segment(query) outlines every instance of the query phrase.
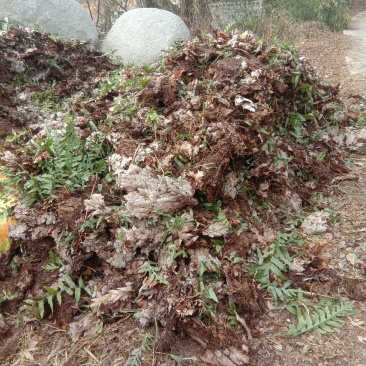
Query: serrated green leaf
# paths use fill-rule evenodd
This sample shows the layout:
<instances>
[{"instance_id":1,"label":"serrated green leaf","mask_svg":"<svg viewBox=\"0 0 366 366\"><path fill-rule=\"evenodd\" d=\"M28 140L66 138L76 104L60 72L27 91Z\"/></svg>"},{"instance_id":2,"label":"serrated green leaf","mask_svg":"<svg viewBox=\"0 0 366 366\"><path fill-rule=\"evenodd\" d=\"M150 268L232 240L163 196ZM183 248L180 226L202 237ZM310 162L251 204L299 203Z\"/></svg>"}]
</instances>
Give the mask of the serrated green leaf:
<instances>
[{"instance_id":1,"label":"serrated green leaf","mask_svg":"<svg viewBox=\"0 0 366 366\"><path fill-rule=\"evenodd\" d=\"M80 300L81 294L81 290L78 286L75 290L75 295L74 293L76 303L78 304Z\"/></svg>"},{"instance_id":2,"label":"serrated green leaf","mask_svg":"<svg viewBox=\"0 0 366 366\"><path fill-rule=\"evenodd\" d=\"M47 301L50 307L52 314L53 312L53 296L48 296L47 299Z\"/></svg>"},{"instance_id":3,"label":"serrated green leaf","mask_svg":"<svg viewBox=\"0 0 366 366\"><path fill-rule=\"evenodd\" d=\"M277 293L275 288L269 288L270 293L275 303L277 303L278 299Z\"/></svg>"},{"instance_id":4,"label":"serrated green leaf","mask_svg":"<svg viewBox=\"0 0 366 366\"><path fill-rule=\"evenodd\" d=\"M328 307L325 307L324 310L321 308L317 308L315 309L316 313L317 314L314 314L319 316L319 321L323 321L328 318L328 317L332 315L331 314ZM323 311L325 310L327 313L327 314Z\"/></svg>"},{"instance_id":5,"label":"serrated green leaf","mask_svg":"<svg viewBox=\"0 0 366 366\"><path fill-rule=\"evenodd\" d=\"M314 326L318 326L318 324L319 324L324 320L321 320L321 318L318 313L315 313L314 315L314 319L313 324Z\"/></svg>"},{"instance_id":6,"label":"serrated green leaf","mask_svg":"<svg viewBox=\"0 0 366 366\"><path fill-rule=\"evenodd\" d=\"M284 247L279 250L277 250L275 254L278 259L279 259L285 264L290 267L292 265L291 260L291 258L288 252L286 247Z\"/></svg>"},{"instance_id":7,"label":"serrated green leaf","mask_svg":"<svg viewBox=\"0 0 366 366\"><path fill-rule=\"evenodd\" d=\"M286 308L289 312L296 316L297 315L297 311L295 307L291 305L287 305Z\"/></svg>"},{"instance_id":8,"label":"serrated green leaf","mask_svg":"<svg viewBox=\"0 0 366 366\"><path fill-rule=\"evenodd\" d=\"M318 327L316 328L313 329L313 330L318 333L323 334L327 334L327 332ZM304 333L303 331L302 333Z\"/></svg>"},{"instance_id":9,"label":"serrated green leaf","mask_svg":"<svg viewBox=\"0 0 366 366\"><path fill-rule=\"evenodd\" d=\"M217 297L214 291L213 287L210 287L208 290L209 297L213 300L218 303L219 302Z\"/></svg>"},{"instance_id":10,"label":"serrated green leaf","mask_svg":"<svg viewBox=\"0 0 366 366\"><path fill-rule=\"evenodd\" d=\"M322 324L320 324L318 328L315 328L315 330L320 329L326 333L331 333L335 331L325 323Z\"/></svg>"},{"instance_id":11,"label":"serrated green leaf","mask_svg":"<svg viewBox=\"0 0 366 366\"><path fill-rule=\"evenodd\" d=\"M313 323L313 321L311 317L309 312L306 312L305 320L305 324L307 328L310 328L314 326Z\"/></svg>"},{"instance_id":12,"label":"serrated green leaf","mask_svg":"<svg viewBox=\"0 0 366 366\"><path fill-rule=\"evenodd\" d=\"M283 271L287 271L286 265L279 260L278 258L274 257L272 257L271 262L277 267L281 270Z\"/></svg>"},{"instance_id":13,"label":"serrated green leaf","mask_svg":"<svg viewBox=\"0 0 366 366\"><path fill-rule=\"evenodd\" d=\"M331 319L327 321L327 324L332 327L341 328L344 324L344 320L339 319L335 319L331 320Z\"/></svg>"},{"instance_id":14,"label":"serrated green leaf","mask_svg":"<svg viewBox=\"0 0 366 366\"><path fill-rule=\"evenodd\" d=\"M58 281L58 288L62 291L66 291L66 288L63 282L62 281Z\"/></svg>"},{"instance_id":15,"label":"serrated green leaf","mask_svg":"<svg viewBox=\"0 0 366 366\"><path fill-rule=\"evenodd\" d=\"M270 270L279 278L283 280L286 280L287 279L283 273L279 270L277 266L272 263L270 266Z\"/></svg>"},{"instance_id":16,"label":"serrated green leaf","mask_svg":"<svg viewBox=\"0 0 366 366\"><path fill-rule=\"evenodd\" d=\"M44 289L52 295L54 296L57 295L58 292L59 291L51 287L47 286L43 286Z\"/></svg>"},{"instance_id":17,"label":"serrated green leaf","mask_svg":"<svg viewBox=\"0 0 366 366\"><path fill-rule=\"evenodd\" d=\"M92 293L89 287L85 286L84 289L90 297L91 295L92 297Z\"/></svg>"},{"instance_id":18,"label":"serrated green leaf","mask_svg":"<svg viewBox=\"0 0 366 366\"><path fill-rule=\"evenodd\" d=\"M301 329L304 327L305 323L305 318L303 316L299 307L297 307L296 310L296 314L298 322L298 327L296 328Z\"/></svg>"},{"instance_id":19,"label":"serrated green leaf","mask_svg":"<svg viewBox=\"0 0 366 366\"><path fill-rule=\"evenodd\" d=\"M260 249L258 248L257 248L258 264L260 265L262 264L264 260L263 255Z\"/></svg>"},{"instance_id":20,"label":"serrated green leaf","mask_svg":"<svg viewBox=\"0 0 366 366\"><path fill-rule=\"evenodd\" d=\"M275 290L277 294L278 298L279 297L281 301L285 301L285 298L284 298L282 290L280 288L276 288Z\"/></svg>"},{"instance_id":21,"label":"serrated green leaf","mask_svg":"<svg viewBox=\"0 0 366 366\"><path fill-rule=\"evenodd\" d=\"M76 285L69 275L65 274L64 276L65 280L70 287L70 288L75 289L77 286Z\"/></svg>"},{"instance_id":22,"label":"serrated green leaf","mask_svg":"<svg viewBox=\"0 0 366 366\"><path fill-rule=\"evenodd\" d=\"M326 316L328 319L331 315L331 312L329 306L325 306L324 308L325 314L326 312Z\"/></svg>"},{"instance_id":23,"label":"serrated green leaf","mask_svg":"<svg viewBox=\"0 0 366 366\"><path fill-rule=\"evenodd\" d=\"M302 315L300 310L298 309L296 314L298 321L298 325L295 329L294 327L289 328L289 335L299 335L308 331L315 331L322 334L325 334L334 332L334 328L341 328L344 323L344 320L338 318L341 316L352 315L353 311L352 304L346 303L341 303L338 305L331 307L325 306L321 308L318 302L318 307L314 306L315 310L313 319L309 320L310 316L309 312L307 312L306 319L306 324L302 324L304 319ZM347 311L343 310L347 309Z\"/></svg>"},{"instance_id":24,"label":"serrated green leaf","mask_svg":"<svg viewBox=\"0 0 366 366\"><path fill-rule=\"evenodd\" d=\"M62 303L62 296L60 291L59 293L57 293L56 297L58 302L61 307Z\"/></svg>"}]
</instances>

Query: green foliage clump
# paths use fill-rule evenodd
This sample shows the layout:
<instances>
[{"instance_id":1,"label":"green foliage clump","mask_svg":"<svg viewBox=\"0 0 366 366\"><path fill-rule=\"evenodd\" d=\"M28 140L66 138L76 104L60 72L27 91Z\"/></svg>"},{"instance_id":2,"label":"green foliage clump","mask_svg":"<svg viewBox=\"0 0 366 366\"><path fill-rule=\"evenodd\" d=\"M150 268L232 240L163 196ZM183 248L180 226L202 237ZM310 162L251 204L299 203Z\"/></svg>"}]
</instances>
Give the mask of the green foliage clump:
<instances>
[{"instance_id":1,"label":"green foliage clump","mask_svg":"<svg viewBox=\"0 0 366 366\"><path fill-rule=\"evenodd\" d=\"M153 338L151 334L147 333L148 334L145 334L144 338L140 346L132 351L128 360L126 364L128 366L139 366L142 358L142 354L146 352L151 350L151 343Z\"/></svg>"},{"instance_id":2,"label":"green foliage clump","mask_svg":"<svg viewBox=\"0 0 366 366\"><path fill-rule=\"evenodd\" d=\"M336 328L341 328L344 323L343 317L355 314L352 302L346 302L319 296L319 301L314 300L315 294L304 291L300 288L291 288L292 281L287 278L286 274L292 266L292 257L288 249L288 246L303 244L304 239L297 237L296 231L290 234L278 232L276 238L272 245L268 246L267 251L263 253L258 249L258 261L256 264L248 265L247 269L254 271L253 276L260 284L262 289L266 289L271 295L278 309L285 309L296 317L296 322L289 325L288 336L297 336L309 331L314 331L322 334L326 334L334 332Z\"/></svg>"},{"instance_id":3,"label":"green foliage clump","mask_svg":"<svg viewBox=\"0 0 366 366\"><path fill-rule=\"evenodd\" d=\"M48 286L43 286L44 290L46 290L46 293L34 299L28 299L24 300L24 305L19 309L25 312L29 316L35 319L41 320L45 314L45 306L47 303L52 313L53 313L54 309L54 299L56 298L59 305L62 306L62 295L67 294L74 297L77 305L80 301L82 291L85 291L90 297L92 294L91 290L84 284L82 277L79 277L77 284L74 282L69 275L65 274L64 277L64 282L60 280L58 281L58 285L56 289L52 287Z\"/></svg>"},{"instance_id":4,"label":"green foliage clump","mask_svg":"<svg viewBox=\"0 0 366 366\"><path fill-rule=\"evenodd\" d=\"M288 251L287 246L295 244L302 244L305 240L297 237L296 232L291 234L278 232L275 241L267 249L267 253L262 253L259 248L257 249L258 259L258 263L253 265L249 265L248 269L255 271L254 277L260 284L264 285L269 284L273 275L283 280L287 280L285 274L291 265L291 257Z\"/></svg>"},{"instance_id":5,"label":"green foliage clump","mask_svg":"<svg viewBox=\"0 0 366 366\"><path fill-rule=\"evenodd\" d=\"M55 190L64 187L70 191L84 188L91 177L96 174L104 178L108 173L108 165L107 158L110 148L105 138L105 134L99 131L94 124L95 131L85 140L80 139L77 135L72 122L68 122L65 134L53 130L47 132L47 136L39 140L32 139L28 144L27 153L31 154L34 158L43 155L46 157L39 162L34 170L30 172L24 169L16 162L10 162L10 167L1 167L1 173L8 178L11 183L15 186L28 203L33 203L38 200L42 200L49 197L57 198L54 194Z\"/></svg>"},{"instance_id":6,"label":"green foliage clump","mask_svg":"<svg viewBox=\"0 0 366 366\"><path fill-rule=\"evenodd\" d=\"M285 11L296 21L318 21L324 24L332 31L344 29L346 27L349 20L349 6L347 0L276 0L270 1L270 5L274 10Z\"/></svg>"}]
</instances>

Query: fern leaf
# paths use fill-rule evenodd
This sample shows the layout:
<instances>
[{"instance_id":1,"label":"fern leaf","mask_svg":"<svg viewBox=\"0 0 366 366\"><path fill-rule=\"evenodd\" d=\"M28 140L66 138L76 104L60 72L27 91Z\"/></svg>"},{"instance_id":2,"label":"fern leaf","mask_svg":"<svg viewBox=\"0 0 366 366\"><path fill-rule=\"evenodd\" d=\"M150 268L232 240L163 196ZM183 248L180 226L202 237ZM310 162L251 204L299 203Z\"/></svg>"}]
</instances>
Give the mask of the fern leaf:
<instances>
[{"instance_id":1,"label":"fern leaf","mask_svg":"<svg viewBox=\"0 0 366 366\"><path fill-rule=\"evenodd\" d=\"M291 305L287 305L286 307L286 311L287 310L292 314L296 316L297 312L296 314L296 310L295 307ZM292 323L290 326L290 329L292 325L294 328L294 326Z\"/></svg>"},{"instance_id":2,"label":"fern leaf","mask_svg":"<svg viewBox=\"0 0 366 366\"><path fill-rule=\"evenodd\" d=\"M344 325L344 320L339 317L349 316L354 314L353 305L354 304L350 303L343 302L330 307L326 306L323 308L316 308L315 313L311 319L310 313L307 309L305 319L298 306L296 313L298 322L297 326L291 325L287 334L291 336L296 336L304 333L310 331L315 331L322 334L328 334L333 332L336 330L333 328L340 328Z\"/></svg>"},{"instance_id":3,"label":"fern leaf","mask_svg":"<svg viewBox=\"0 0 366 366\"><path fill-rule=\"evenodd\" d=\"M70 287L70 288L75 289L78 287L76 285L69 275L65 274L64 277L65 280Z\"/></svg>"},{"instance_id":4,"label":"fern leaf","mask_svg":"<svg viewBox=\"0 0 366 366\"><path fill-rule=\"evenodd\" d=\"M62 296L60 291L59 293L57 293L56 297L58 302L61 307L62 303Z\"/></svg>"},{"instance_id":5,"label":"fern leaf","mask_svg":"<svg viewBox=\"0 0 366 366\"><path fill-rule=\"evenodd\" d=\"M281 270L283 271L287 271L286 265L275 256L274 255L271 259L271 262L277 267Z\"/></svg>"},{"instance_id":6,"label":"fern leaf","mask_svg":"<svg viewBox=\"0 0 366 366\"><path fill-rule=\"evenodd\" d=\"M272 273L279 278L284 281L288 280L287 279L284 273L286 273L291 265L291 257L287 249L286 244L291 243L299 239L293 235L278 232L275 241L268 248L267 253L263 253L257 248L258 261L258 265L252 265L247 267L248 269L256 271L254 277L260 284L264 285L268 285L271 281L271 275Z\"/></svg>"},{"instance_id":7,"label":"fern leaf","mask_svg":"<svg viewBox=\"0 0 366 366\"><path fill-rule=\"evenodd\" d=\"M226 228L229 230L231 230L232 226L230 222L228 220L226 215L223 210L220 209L217 216L217 220Z\"/></svg>"},{"instance_id":8,"label":"fern leaf","mask_svg":"<svg viewBox=\"0 0 366 366\"><path fill-rule=\"evenodd\" d=\"M262 265L264 261L264 257L263 254L259 248L257 248L258 264L258 265Z\"/></svg>"},{"instance_id":9,"label":"fern leaf","mask_svg":"<svg viewBox=\"0 0 366 366\"><path fill-rule=\"evenodd\" d=\"M276 265L272 263L270 266L270 271L274 273L277 277L283 280L284 280L288 279L286 277Z\"/></svg>"},{"instance_id":10,"label":"fern leaf","mask_svg":"<svg viewBox=\"0 0 366 366\"><path fill-rule=\"evenodd\" d=\"M291 258L286 247L282 247L284 248L278 248L280 249L276 251L276 257L280 260L285 264L290 267L292 263L291 262Z\"/></svg>"},{"instance_id":11,"label":"fern leaf","mask_svg":"<svg viewBox=\"0 0 366 366\"><path fill-rule=\"evenodd\" d=\"M276 290L278 289L271 287L273 288L270 288L268 289L275 303L279 302L278 301L278 297L279 297L277 292Z\"/></svg>"},{"instance_id":12,"label":"fern leaf","mask_svg":"<svg viewBox=\"0 0 366 366\"><path fill-rule=\"evenodd\" d=\"M52 314L53 312L53 308L54 310L53 303L53 296L51 295L52 296L47 296L47 301L50 307Z\"/></svg>"}]
</instances>

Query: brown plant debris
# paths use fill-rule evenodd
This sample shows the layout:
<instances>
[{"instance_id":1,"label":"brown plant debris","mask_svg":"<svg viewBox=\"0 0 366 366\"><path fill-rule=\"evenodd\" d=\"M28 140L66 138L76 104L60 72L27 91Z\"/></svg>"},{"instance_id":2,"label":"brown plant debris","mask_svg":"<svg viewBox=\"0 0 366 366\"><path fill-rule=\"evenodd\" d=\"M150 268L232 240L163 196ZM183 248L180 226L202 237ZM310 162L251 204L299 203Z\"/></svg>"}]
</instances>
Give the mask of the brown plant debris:
<instances>
[{"instance_id":1,"label":"brown plant debris","mask_svg":"<svg viewBox=\"0 0 366 366\"><path fill-rule=\"evenodd\" d=\"M257 334L256 321L265 309L264 301L244 264L253 262L257 247L263 251L286 226L286 220L304 210L323 207L313 196L314 192L329 194L332 179L348 171L343 161L344 156L332 139L321 137L334 125L341 127L347 123L348 113L335 120L338 88L323 85L306 62L299 58L295 50L279 45L265 46L249 32L228 35L220 31L211 38L184 42L174 47L160 63L143 68L117 68L97 53L77 44L66 43L39 33L15 29L0 38L0 120L4 134L9 134L12 127L26 126L29 133L2 143L3 163L23 196L31 194L26 183L44 175L46 165L57 158L55 150L44 143L50 133L70 133L70 126L84 145L72 154L92 152L92 145L101 140L101 150L109 152L103 158L110 173L93 174L74 188L67 179L47 195L31 192L33 205L17 203L12 211L17 224L12 226L13 245L10 254L0 254L1 288L16 293L16 298L3 304L3 312L14 313L25 299L38 299L45 294L45 285L57 289L70 278L82 289L80 298L63 290L61 304L54 298L53 315L48 302L44 304L44 317L55 317L59 326L67 328L70 339L75 341L90 330L89 321L97 319L110 322L128 312L135 312L134 318L143 326L157 325L160 330L157 349L169 350L174 334L187 334L206 348L201 357L202 363L217 365L250 365L250 333ZM52 272L45 269L51 251L60 258ZM89 305L91 313L84 319L74 319L80 312L80 305ZM229 328L230 320L234 317L243 327ZM81 174L83 160L75 163L74 172ZM3 327L5 336L11 339L13 330ZM2 346L1 355L5 357L12 351ZM18 270L10 270L10 263L17 264ZM57 105L59 112L50 111Z\"/></svg>"}]
</instances>

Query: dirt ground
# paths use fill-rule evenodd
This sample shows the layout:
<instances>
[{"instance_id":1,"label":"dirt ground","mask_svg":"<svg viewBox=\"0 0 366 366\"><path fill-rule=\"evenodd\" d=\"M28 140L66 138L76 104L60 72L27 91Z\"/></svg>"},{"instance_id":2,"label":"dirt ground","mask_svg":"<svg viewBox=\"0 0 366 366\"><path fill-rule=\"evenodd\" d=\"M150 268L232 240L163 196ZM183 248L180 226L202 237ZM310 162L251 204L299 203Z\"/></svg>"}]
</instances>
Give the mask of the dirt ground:
<instances>
[{"instance_id":1,"label":"dirt ground","mask_svg":"<svg viewBox=\"0 0 366 366\"><path fill-rule=\"evenodd\" d=\"M300 40L296 42L296 46L301 54L305 56L314 67L320 76L324 79L335 85L339 84L340 90L340 95L345 98L355 95L363 94L366 86L366 79L364 75L360 74L350 75L345 58L347 54L347 50L349 46L350 38L344 35L343 32L334 32L316 30L311 38ZM360 52L360 57L364 56Z\"/></svg>"},{"instance_id":2,"label":"dirt ground","mask_svg":"<svg viewBox=\"0 0 366 366\"><path fill-rule=\"evenodd\" d=\"M329 181L323 192L332 192L330 203L331 217L327 231L320 235L308 236L307 241L309 252L316 253L321 262L309 275L320 283L333 283L328 294L355 301L356 315L347 319L344 328L330 335L321 335L313 332L291 339L286 335L290 316L284 312L275 311L269 298L265 298L267 310L250 329L245 326L236 334L239 339L249 339L252 348L251 363L256 366L277 365L327 365L366 366L366 346L365 271L366 253L364 224L366 219L365 199L366 193L366 158L359 154L351 156L348 164L351 170L348 174L340 168L337 181ZM24 365L125 365L132 350L140 346L146 335L150 340L171 337L172 332L166 334L157 324L142 328L130 314L120 314L117 320L109 315L104 317L103 332L97 330L100 325L96 318L88 319L81 316L71 299L69 304L63 307L66 311L55 310L56 322L49 313L42 322L29 321L17 331L17 315L4 305L8 323L13 327L0 349L6 350L6 357L0 363L7 366ZM363 81L349 75L344 59L347 41L343 34L318 31L316 38L302 39L297 43L300 53L305 56L321 75L331 83L339 83L342 100L351 105L362 105ZM194 339L199 337L187 337L183 330L175 329L174 341L169 343L169 349L155 348L153 340L150 351L142 353L140 365L172 366L180 364L205 366L209 364L197 360L203 350ZM50 284L55 280L52 276L40 280L31 274L47 260L47 253L54 246L48 233L39 243L37 261L33 267L24 264L16 285L28 290L38 281L42 284ZM61 202L56 206L51 204L44 208L44 213L54 211L68 220L64 225L71 226L79 219L76 212L83 209L78 197L63 192ZM151 106L174 104L174 108L166 113L172 113L177 104L173 96L156 82L155 88L161 88L161 100L154 100L153 88L148 88L141 95L145 102L150 101ZM104 104L111 108L111 99L116 95L108 95L100 104L86 103L82 106L98 118L105 113ZM87 256L83 253L84 258L79 258L79 267L72 270L76 273L83 266L91 268L103 267L96 254ZM218 63L215 76L224 80L234 72L238 65ZM71 344L68 324L77 312L78 316L74 322L79 339ZM204 190L215 197L215 188L208 177ZM214 340L229 338L218 325ZM119 285L127 278L114 276L108 286ZM133 280L140 260L135 266L131 266L128 279ZM96 336L83 338L79 335L93 328ZM109 269L104 266L105 273L100 272L92 275L107 277ZM213 218L208 214L201 213L203 221L208 222ZM88 196L98 183L92 181L88 188ZM131 144L140 138L139 131L135 130ZM61 86L61 92L67 94L70 84ZM128 154L131 146L117 146ZM180 362L172 359L171 354L181 356ZM52 55L54 45L44 51ZM230 154L220 145L222 155ZM90 80L82 74L81 79L86 83ZM151 282L147 287L154 289L156 283ZM232 113L227 109L222 107L222 113ZM269 213L265 219L270 223L271 217ZM17 116L14 126L22 119ZM184 72L192 66L185 64ZM95 71L99 68L100 64L94 64ZM193 77L190 87L195 88ZM236 246L234 241L227 250ZM76 90L79 86L71 84ZM191 332L195 331L193 322ZM183 77L175 73L176 78ZM221 156L223 163L227 159ZM177 64L183 60L178 58ZM251 289L253 295L257 292Z\"/></svg>"}]
</instances>

